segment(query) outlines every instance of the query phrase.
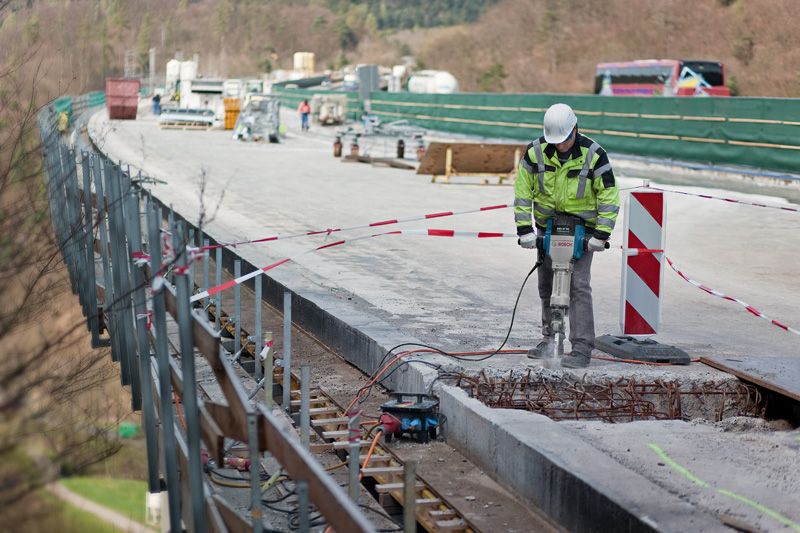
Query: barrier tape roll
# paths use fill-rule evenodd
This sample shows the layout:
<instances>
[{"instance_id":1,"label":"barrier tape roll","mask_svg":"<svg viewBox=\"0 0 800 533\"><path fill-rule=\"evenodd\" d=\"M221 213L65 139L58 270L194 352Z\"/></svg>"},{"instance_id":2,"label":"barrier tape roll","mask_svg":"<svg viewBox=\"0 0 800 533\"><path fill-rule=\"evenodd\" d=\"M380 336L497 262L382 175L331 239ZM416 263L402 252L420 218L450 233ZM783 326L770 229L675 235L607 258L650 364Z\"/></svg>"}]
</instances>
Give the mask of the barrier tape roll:
<instances>
[{"instance_id":1,"label":"barrier tape roll","mask_svg":"<svg viewBox=\"0 0 800 533\"><path fill-rule=\"evenodd\" d=\"M737 298L722 293L686 276L683 272L676 267L669 257L665 258L670 267L682 278L686 281L707 293L722 299L734 302L745 308L748 312L757 317L767 321L776 326L784 330L800 336L800 331L799 331L773 319L764 314L745 302Z\"/></svg>"}]
</instances>

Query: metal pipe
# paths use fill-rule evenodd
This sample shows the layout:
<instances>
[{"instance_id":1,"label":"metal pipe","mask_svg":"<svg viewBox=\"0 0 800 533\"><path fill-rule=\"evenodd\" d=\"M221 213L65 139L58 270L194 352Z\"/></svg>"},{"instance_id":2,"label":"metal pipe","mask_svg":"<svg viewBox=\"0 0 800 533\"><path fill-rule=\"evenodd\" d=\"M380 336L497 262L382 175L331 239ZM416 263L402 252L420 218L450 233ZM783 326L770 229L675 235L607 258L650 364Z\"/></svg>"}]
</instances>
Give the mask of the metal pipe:
<instances>
[{"instance_id":1,"label":"metal pipe","mask_svg":"<svg viewBox=\"0 0 800 533\"><path fill-rule=\"evenodd\" d=\"M283 362L283 383L282 408L291 416L291 404L290 400L291 384L291 358L292 354L291 350L292 318L292 300L290 291L284 291L283 304L284 302L283 339L284 344L283 349L284 353Z\"/></svg>"}]
</instances>

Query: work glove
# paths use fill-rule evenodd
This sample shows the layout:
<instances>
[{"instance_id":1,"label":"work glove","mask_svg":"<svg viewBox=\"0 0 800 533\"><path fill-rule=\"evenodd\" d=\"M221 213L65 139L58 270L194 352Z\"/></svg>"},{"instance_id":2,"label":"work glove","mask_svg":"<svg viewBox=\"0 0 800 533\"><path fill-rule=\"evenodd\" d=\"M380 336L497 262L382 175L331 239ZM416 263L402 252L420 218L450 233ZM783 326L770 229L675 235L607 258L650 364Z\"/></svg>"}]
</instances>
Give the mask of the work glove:
<instances>
[{"instance_id":1,"label":"work glove","mask_svg":"<svg viewBox=\"0 0 800 533\"><path fill-rule=\"evenodd\" d=\"M518 239L518 243L522 248L527 249L532 249L536 247L537 240L537 236L535 232L531 232L521 236Z\"/></svg>"},{"instance_id":2,"label":"work glove","mask_svg":"<svg viewBox=\"0 0 800 533\"><path fill-rule=\"evenodd\" d=\"M606 240L602 240L595 237L591 237L587 244L587 250L594 252L599 252L604 251L606 246L607 242Z\"/></svg>"}]
</instances>

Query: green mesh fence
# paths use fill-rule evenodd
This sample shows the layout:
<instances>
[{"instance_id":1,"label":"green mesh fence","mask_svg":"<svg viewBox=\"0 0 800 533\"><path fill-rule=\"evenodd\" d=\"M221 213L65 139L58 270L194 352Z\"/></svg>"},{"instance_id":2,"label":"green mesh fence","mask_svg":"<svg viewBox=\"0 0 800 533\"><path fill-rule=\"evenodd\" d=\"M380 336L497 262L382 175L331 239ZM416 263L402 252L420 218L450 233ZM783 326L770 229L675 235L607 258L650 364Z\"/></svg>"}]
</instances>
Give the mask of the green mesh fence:
<instances>
[{"instance_id":1,"label":"green mesh fence","mask_svg":"<svg viewBox=\"0 0 800 533\"><path fill-rule=\"evenodd\" d=\"M541 135L541 125L544 112L552 103L563 102L572 106L578 116L580 129L612 151L640 155L719 164L735 164L782 171L800 172L800 99L740 98L690 98L606 97L591 95L524 94L462 94L440 95L374 92L371 96L371 111L385 120L405 119L422 127L449 132L490 137L530 140Z\"/></svg>"},{"instance_id":2,"label":"green mesh fence","mask_svg":"<svg viewBox=\"0 0 800 533\"><path fill-rule=\"evenodd\" d=\"M358 120L362 113L362 106L357 93L346 91L329 91L309 89L293 88L288 88L278 85L273 85L272 90L272 94L278 94L281 98L281 105L295 110L303 100L307 100L311 101L312 97L316 94L345 95L347 98L347 119Z\"/></svg>"},{"instance_id":3,"label":"green mesh fence","mask_svg":"<svg viewBox=\"0 0 800 533\"><path fill-rule=\"evenodd\" d=\"M70 121L73 113L73 96L62 96L53 101L53 105L56 113L66 113Z\"/></svg>"},{"instance_id":4,"label":"green mesh fence","mask_svg":"<svg viewBox=\"0 0 800 533\"><path fill-rule=\"evenodd\" d=\"M87 105L90 107L94 107L98 106L105 105L105 93L101 91L87 93Z\"/></svg>"}]
</instances>

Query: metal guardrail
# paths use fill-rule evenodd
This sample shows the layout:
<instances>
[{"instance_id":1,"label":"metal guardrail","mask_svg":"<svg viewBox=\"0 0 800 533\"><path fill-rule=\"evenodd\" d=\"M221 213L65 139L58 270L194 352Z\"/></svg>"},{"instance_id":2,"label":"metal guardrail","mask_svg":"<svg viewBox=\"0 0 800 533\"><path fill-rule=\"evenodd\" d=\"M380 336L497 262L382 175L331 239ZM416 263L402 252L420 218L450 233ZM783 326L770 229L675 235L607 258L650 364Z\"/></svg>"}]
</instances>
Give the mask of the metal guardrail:
<instances>
[{"instance_id":1,"label":"metal guardrail","mask_svg":"<svg viewBox=\"0 0 800 533\"><path fill-rule=\"evenodd\" d=\"M253 475L253 501L249 518L243 517L212 492L202 471L202 446L222 465L225 437L249 443L251 458L268 451L297 484L301 502L299 513L301 524L308 524L308 509L301 500L311 502L334 530L345 532L375 531L361 511L302 444L286 430L277 416L257 402L252 402L221 345L220 334L204 313L193 309L189 299L193 288L186 273L191 270L187 249L191 241L189 229L170 215L167 229L162 227L162 212L150 195L139 186L139 177L99 155L85 151L78 153L62 140L57 128L57 114L47 107L38 116L52 223L74 292L78 295L95 348L110 343L112 359L120 363L122 385L130 385L133 410L142 410L148 458L148 492L159 493L162 477L167 485L170 531L181 531L181 521L191 531L261 531L263 520L258 475ZM224 395L227 405L200 400L195 375L195 353L201 354L208 362ZM168 316L178 324L180 360L170 354L168 345ZM185 428L174 419L173 393L181 397L184 410ZM159 465L159 449L163 455L163 464Z\"/></svg>"}]
</instances>

